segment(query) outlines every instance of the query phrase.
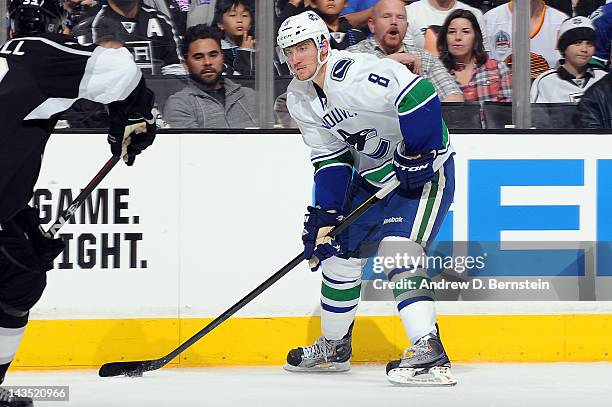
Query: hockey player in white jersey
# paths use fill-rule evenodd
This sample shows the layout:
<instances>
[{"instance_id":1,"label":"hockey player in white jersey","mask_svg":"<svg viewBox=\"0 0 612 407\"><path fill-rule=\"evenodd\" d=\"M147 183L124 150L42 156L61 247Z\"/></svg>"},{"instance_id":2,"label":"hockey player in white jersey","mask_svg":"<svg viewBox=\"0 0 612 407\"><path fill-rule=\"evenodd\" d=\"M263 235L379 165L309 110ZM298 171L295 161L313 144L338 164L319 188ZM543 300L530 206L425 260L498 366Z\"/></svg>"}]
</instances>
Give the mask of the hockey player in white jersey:
<instances>
[{"instance_id":1,"label":"hockey player in white jersey","mask_svg":"<svg viewBox=\"0 0 612 407\"><path fill-rule=\"evenodd\" d=\"M315 204L307 208L303 234L304 254L313 270L322 269L321 310L322 336L312 345L294 349L289 352L285 368L290 371L347 371L350 367L352 329L360 294L362 270L367 257L374 255L389 259L407 258L422 259L427 248L434 238L451 204L454 192L454 167L447 129L441 117L440 103L432 84L407 70L398 62L369 55L330 50L328 29L315 13L308 11L284 21L279 29L277 43L294 76L287 93L287 109L300 128L304 141L311 149L311 160L314 166ZM450 362L442 345L436 324L433 291L426 288L430 279L422 263L415 261L408 263L385 262L385 273L391 282L405 282L406 289L394 289L398 310L411 345L400 359L388 362L387 377L393 384L422 386L457 384L450 371ZM399 179L401 185L334 240L325 236L332 227L394 176Z\"/></svg>"}]
</instances>

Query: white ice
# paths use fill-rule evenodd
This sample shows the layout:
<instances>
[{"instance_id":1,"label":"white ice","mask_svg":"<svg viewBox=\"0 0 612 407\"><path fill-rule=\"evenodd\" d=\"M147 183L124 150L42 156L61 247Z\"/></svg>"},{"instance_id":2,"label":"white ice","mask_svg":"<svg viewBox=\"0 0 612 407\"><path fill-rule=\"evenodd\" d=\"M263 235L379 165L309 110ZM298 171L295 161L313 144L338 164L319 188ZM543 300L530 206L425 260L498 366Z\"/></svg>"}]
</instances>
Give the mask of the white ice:
<instances>
[{"instance_id":1,"label":"white ice","mask_svg":"<svg viewBox=\"0 0 612 407\"><path fill-rule=\"evenodd\" d=\"M49 407L62 406L94 407L231 406L274 407L278 406L383 407L401 406L420 407L471 407L492 406L496 407L561 406L583 407L600 406L612 406L612 363L548 363L544 364L459 364L452 367L458 383L455 387L441 388L413 388L392 386L387 382L382 365L354 365L350 372L339 374L309 374L284 372L281 367L251 367L184 369L165 369L147 373L141 378L99 378L96 371L44 371L36 372L22 371L10 372L4 385L34 386L69 385L70 402L37 402L35 406Z\"/></svg>"}]
</instances>

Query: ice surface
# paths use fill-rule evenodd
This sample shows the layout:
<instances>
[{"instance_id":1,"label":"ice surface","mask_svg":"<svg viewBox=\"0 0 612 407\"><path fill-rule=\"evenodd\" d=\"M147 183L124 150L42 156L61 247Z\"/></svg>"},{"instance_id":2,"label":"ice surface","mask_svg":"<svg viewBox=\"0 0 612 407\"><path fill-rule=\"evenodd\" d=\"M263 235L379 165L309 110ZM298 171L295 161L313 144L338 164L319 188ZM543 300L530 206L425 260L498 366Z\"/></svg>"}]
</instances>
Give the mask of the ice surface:
<instances>
[{"instance_id":1,"label":"ice surface","mask_svg":"<svg viewBox=\"0 0 612 407\"><path fill-rule=\"evenodd\" d=\"M224 406L274 407L278 406L383 407L401 406L420 407L440 406L449 407L471 407L492 406L496 407L559 406L585 407L598 406L612 406L612 363L548 363L544 364L458 364L452 368L459 382L456 387L440 388L413 388L392 386L387 382L383 365L354 365L350 372L338 374L309 374L284 372L281 367L250 367L183 369L165 369L147 373L141 378L99 378L96 371L10 371L4 385L70 385L70 402L37 402L34 406L51 407L59 406L98 407Z\"/></svg>"}]
</instances>

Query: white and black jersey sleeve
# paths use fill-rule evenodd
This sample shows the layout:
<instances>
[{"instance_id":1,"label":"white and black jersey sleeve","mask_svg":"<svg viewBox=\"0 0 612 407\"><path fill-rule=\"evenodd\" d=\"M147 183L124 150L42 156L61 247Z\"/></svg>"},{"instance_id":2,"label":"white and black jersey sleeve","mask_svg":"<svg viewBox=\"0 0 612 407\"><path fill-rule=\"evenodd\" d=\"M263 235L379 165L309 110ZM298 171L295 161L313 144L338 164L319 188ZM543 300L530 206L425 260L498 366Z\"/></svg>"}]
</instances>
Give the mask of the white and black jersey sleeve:
<instances>
[{"instance_id":1,"label":"white and black jersey sleeve","mask_svg":"<svg viewBox=\"0 0 612 407\"><path fill-rule=\"evenodd\" d=\"M45 120L69 108L76 100L81 98L106 104L126 99L138 85L142 76L131 55L126 49L110 49L94 46L79 45L73 37L51 34L42 36L22 37L11 40L4 45L0 54L0 65L5 67L3 77L0 83L0 122L6 126L2 133L16 126L24 120Z\"/></svg>"}]
</instances>

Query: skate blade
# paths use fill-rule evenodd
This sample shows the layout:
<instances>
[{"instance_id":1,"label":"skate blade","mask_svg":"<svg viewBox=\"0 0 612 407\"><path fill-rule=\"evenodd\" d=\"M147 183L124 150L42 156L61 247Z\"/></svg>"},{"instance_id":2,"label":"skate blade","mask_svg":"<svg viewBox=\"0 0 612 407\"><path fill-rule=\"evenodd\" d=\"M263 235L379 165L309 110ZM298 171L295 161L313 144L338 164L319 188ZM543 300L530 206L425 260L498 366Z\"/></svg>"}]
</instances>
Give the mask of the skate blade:
<instances>
[{"instance_id":1,"label":"skate blade","mask_svg":"<svg viewBox=\"0 0 612 407\"><path fill-rule=\"evenodd\" d=\"M404 368L398 368L390 370L387 376L389 381L394 385L418 387L453 386L457 384L456 380L453 376L449 367L441 367L436 367L430 368L428 372L424 373L422 369Z\"/></svg>"},{"instance_id":2,"label":"skate blade","mask_svg":"<svg viewBox=\"0 0 612 407\"><path fill-rule=\"evenodd\" d=\"M304 367L294 366L287 363L284 367L285 370L290 372L311 373L334 373L345 372L350 370L350 362L349 361L345 362L327 362L311 367Z\"/></svg>"}]
</instances>

